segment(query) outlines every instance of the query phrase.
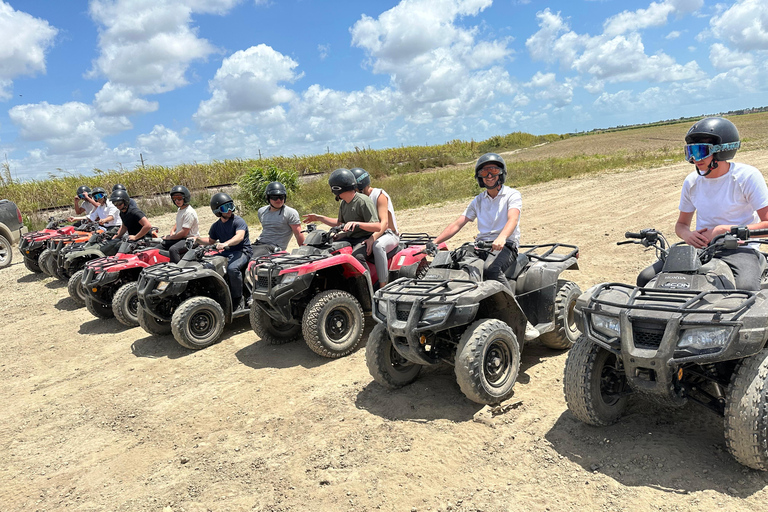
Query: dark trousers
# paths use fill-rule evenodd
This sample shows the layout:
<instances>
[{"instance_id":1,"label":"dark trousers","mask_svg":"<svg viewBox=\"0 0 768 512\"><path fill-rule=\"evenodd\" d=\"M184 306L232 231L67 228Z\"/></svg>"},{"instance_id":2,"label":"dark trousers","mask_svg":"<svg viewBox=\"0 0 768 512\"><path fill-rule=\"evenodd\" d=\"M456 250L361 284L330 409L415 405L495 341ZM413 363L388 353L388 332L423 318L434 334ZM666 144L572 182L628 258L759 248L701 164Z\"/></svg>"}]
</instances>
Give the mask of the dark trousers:
<instances>
[{"instance_id":1,"label":"dark trousers","mask_svg":"<svg viewBox=\"0 0 768 512\"><path fill-rule=\"evenodd\" d=\"M250 258L250 254L239 251L232 251L227 256L228 261L227 268L227 273L229 281L230 290L233 301L233 309L235 309L242 295L243 287L243 271L246 267Z\"/></svg>"},{"instance_id":2,"label":"dark trousers","mask_svg":"<svg viewBox=\"0 0 768 512\"><path fill-rule=\"evenodd\" d=\"M514 267L517 263L518 249L513 243L507 243L502 250L495 254L487 251L476 251L472 250L468 251L484 261L483 280L495 280L511 289L508 281L506 278L505 273L510 267Z\"/></svg>"},{"instance_id":3,"label":"dark trousers","mask_svg":"<svg viewBox=\"0 0 768 512\"><path fill-rule=\"evenodd\" d=\"M760 260L765 258L760 252L748 247L741 247L736 249L718 251L714 257L721 260L727 264L732 271L734 276L736 289L755 291L760 290L760 284L762 276L763 262ZM637 279L637 286L643 287L661 271L663 267L663 261L657 260L654 264L641 271Z\"/></svg>"},{"instance_id":4,"label":"dark trousers","mask_svg":"<svg viewBox=\"0 0 768 512\"><path fill-rule=\"evenodd\" d=\"M174 263L178 263L186 252L188 252L186 245L186 239L177 239L173 240L162 240L162 246L164 250L168 250L169 252L170 261Z\"/></svg>"}]
</instances>

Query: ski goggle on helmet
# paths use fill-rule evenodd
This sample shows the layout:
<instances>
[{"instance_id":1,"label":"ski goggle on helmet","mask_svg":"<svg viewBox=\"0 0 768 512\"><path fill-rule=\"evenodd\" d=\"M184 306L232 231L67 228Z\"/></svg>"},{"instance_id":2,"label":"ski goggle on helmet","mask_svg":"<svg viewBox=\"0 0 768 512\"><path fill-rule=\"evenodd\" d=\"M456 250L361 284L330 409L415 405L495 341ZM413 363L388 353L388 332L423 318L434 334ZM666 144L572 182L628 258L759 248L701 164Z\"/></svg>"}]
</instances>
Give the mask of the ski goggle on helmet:
<instances>
[{"instance_id":1,"label":"ski goggle on helmet","mask_svg":"<svg viewBox=\"0 0 768 512\"><path fill-rule=\"evenodd\" d=\"M228 202L226 203L221 205L218 209L218 211L222 213L226 213L231 212L235 210L235 207L234 202Z\"/></svg>"},{"instance_id":2,"label":"ski goggle on helmet","mask_svg":"<svg viewBox=\"0 0 768 512\"><path fill-rule=\"evenodd\" d=\"M107 194L100 192L93 194L93 199L97 200L97 201L107 196L105 195Z\"/></svg>"},{"instance_id":3,"label":"ski goggle on helmet","mask_svg":"<svg viewBox=\"0 0 768 512\"><path fill-rule=\"evenodd\" d=\"M685 147L685 157L688 162L693 163L696 161L700 161L716 153L724 151L735 150L740 148L740 141L716 145L703 143L687 144Z\"/></svg>"}]
</instances>

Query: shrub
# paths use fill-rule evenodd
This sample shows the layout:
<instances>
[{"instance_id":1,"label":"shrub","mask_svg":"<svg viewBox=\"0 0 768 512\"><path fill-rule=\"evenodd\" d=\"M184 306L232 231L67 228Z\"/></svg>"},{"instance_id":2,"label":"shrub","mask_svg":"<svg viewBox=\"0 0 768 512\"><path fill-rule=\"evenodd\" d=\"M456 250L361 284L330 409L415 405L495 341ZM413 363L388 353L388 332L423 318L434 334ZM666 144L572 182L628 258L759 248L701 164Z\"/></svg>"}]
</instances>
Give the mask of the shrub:
<instances>
[{"instance_id":1,"label":"shrub","mask_svg":"<svg viewBox=\"0 0 768 512\"><path fill-rule=\"evenodd\" d=\"M264 193L267 185L272 182L277 181L281 182L285 187L289 196L298 189L298 176L296 172L283 170L268 162L266 165L253 167L245 172L238 181L239 189L238 197L245 212L256 210L260 207L266 204Z\"/></svg>"}]
</instances>

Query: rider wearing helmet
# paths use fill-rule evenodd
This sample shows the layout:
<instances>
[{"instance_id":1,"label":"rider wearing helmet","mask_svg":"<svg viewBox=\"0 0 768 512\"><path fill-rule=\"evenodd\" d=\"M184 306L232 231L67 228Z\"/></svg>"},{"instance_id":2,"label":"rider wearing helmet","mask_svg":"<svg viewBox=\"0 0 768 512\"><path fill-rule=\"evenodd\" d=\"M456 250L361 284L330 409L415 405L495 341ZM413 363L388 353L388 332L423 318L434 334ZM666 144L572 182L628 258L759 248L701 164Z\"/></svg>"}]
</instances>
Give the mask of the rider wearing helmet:
<instances>
[{"instance_id":1,"label":"rider wearing helmet","mask_svg":"<svg viewBox=\"0 0 768 512\"><path fill-rule=\"evenodd\" d=\"M115 228L120 226L122 222L119 216L119 210L110 202L104 189L100 187L95 187L90 192L89 197L93 199L99 205L90 214L79 217L70 217L71 220L77 220L81 221L88 220L95 222L102 226L109 228Z\"/></svg>"},{"instance_id":2,"label":"rider wearing helmet","mask_svg":"<svg viewBox=\"0 0 768 512\"><path fill-rule=\"evenodd\" d=\"M191 196L190 192L185 186L177 185L170 190L169 194L177 209L175 224L171 230L169 235L164 236L162 240L163 248L169 251L169 255L171 262L178 263L183 255L187 252L186 241L187 237L195 237L199 236L199 225L197 213L190 204Z\"/></svg>"},{"instance_id":3,"label":"rider wearing helmet","mask_svg":"<svg viewBox=\"0 0 768 512\"><path fill-rule=\"evenodd\" d=\"M117 207L122 223L117 233L113 238L119 240L124 234L128 234L128 240L133 241L138 240L148 235L152 227L144 212L135 207L130 206L131 199L127 192L123 190L116 190L111 193L110 200L115 207Z\"/></svg>"},{"instance_id":4,"label":"rider wearing helmet","mask_svg":"<svg viewBox=\"0 0 768 512\"><path fill-rule=\"evenodd\" d=\"M276 181L268 184L264 194L267 205L258 209L258 217L263 229L253 245L253 258L267 255L288 248L292 234L300 247L304 242L304 236L301 232L301 222L298 212L294 209L286 205L287 191L282 183Z\"/></svg>"},{"instance_id":5,"label":"rider wearing helmet","mask_svg":"<svg viewBox=\"0 0 768 512\"><path fill-rule=\"evenodd\" d=\"M212 196L210 203L211 210L219 218L210 228L207 237L196 237L197 241L204 244L216 244L216 249L222 251L221 255L227 257L227 272L233 305L233 310L241 309L245 307L242 294L243 290L243 271L246 267L252 254L252 249L249 238L248 226L242 218L234 214L235 208L233 198L222 191Z\"/></svg>"},{"instance_id":6,"label":"rider wearing helmet","mask_svg":"<svg viewBox=\"0 0 768 512\"><path fill-rule=\"evenodd\" d=\"M732 226L746 226L750 229L768 229L768 186L759 170L749 165L727 161L734 157L740 145L740 137L737 129L732 122L721 117L709 117L694 123L685 136L685 156L690 163L695 165L695 170L686 177L683 184L679 206L679 216L675 226L675 233L689 245L698 248L705 248L715 236L730 232ZM736 289L759 290L764 259L761 254L751 247L741 247L733 250L721 250L713 256L723 261L733 270ZM643 270L637 280L638 286L644 286L663 266L663 262L658 261L653 265ZM694 212L696 216L696 229L691 229Z\"/></svg>"},{"instance_id":7,"label":"rider wearing helmet","mask_svg":"<svg viewBox=\"0 0 768 512\"><path fill-rule=\"evenodd\" d=\"M127 190L125 186L121 184L114 184L111 190L113 192L117 190L122 190L127 192ZM138 208L137 204L133 198L131 198L129 202L129 207L132 208Z\"/></svg>"},{"instance_id":8,"label":"rider wearing helmet","mask_svg":"<svg viewBox=\"0 0 768 512\"><path fill-rule=\"evenodd\" d=\"M86 185L82 185L77 190L74 200L74 205L75 215L82 216L80 219L87 217L99 206L99 203L91 197L91 188ZM72 222L79 219L71 216L72 217L68 217L68 221Z\"/></svg>"},{"instance_id":9,"label":"rider wearing helmet","mask_svg":"<svg viewBox=\"0 0 768 512\"><path fill-rule=\"evenodd\" d=\"M364 194L358 193L357 181L354 174L349 169L340 168L333 171L330 176L328 182L332 192L340 203L338 217L333 218L317 214L309 214L304 217L304 222L312 222L319 221L331 226L344 225L343 229L347 234L347 240L352 244L353 250L352 254L367 269L365 240L371 237L372 233L377 232L382 228L374 205L370 198Z\"/></svg>"},{"instance_id":10,"label":"rider wearing helmet","mask_svg":"<svg viewBox=\"0 0 768 512\"><path fill-rule=\"evenodd\" d=\"M381 228L365 241L367 254L373 256L377 272L379 289L388 283L388 270L387 253L397 247L400 239L393 204L389 195L382 188L372 188L370 174L362 168L354 168L350 170L355 175L358 188L358 191L368 196L374 204L381 223Z\"/></svg>"}]
</instances>

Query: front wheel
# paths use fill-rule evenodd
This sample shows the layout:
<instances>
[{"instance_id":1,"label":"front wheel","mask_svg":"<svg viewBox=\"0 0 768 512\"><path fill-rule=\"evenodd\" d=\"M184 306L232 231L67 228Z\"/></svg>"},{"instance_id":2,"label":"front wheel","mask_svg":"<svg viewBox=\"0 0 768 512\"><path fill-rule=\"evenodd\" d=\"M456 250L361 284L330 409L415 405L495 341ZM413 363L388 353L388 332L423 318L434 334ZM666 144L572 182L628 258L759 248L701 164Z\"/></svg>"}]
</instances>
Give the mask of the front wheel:
<instances>
[{"instance_id":1,"label":"front wheel","mask_svg":"<svg viewBox=\"0 0 768 512\"><path fill-rule=\"evenodd\" d=\"M12 262L13 253L11 244L5 236L0 235L0 268L4 268L10 266Z\"/></svg>"},{"instance_id":2,"label":"front wheel","mask_svg":"<svg viewBox=\"0 0 768 512\"><path fill-rule=\"evenodd\" d=\"M468 326L461 338L457 349L455 361L455 375L462 392L471 400L478 403L492 405L500 403L511 396L520 366L520 349L515 334L507 324L497 319L482 319Z\"/></svg>"},{"instance_id":3,"label":"front wheel","mask_svg":"<svg viewBox=\"0 0 768 512\"><path fill-rule=\"evenodd\" d=\"M569 281L559 280L555 303L554 324L555 322L554 330L540 335L539 339L543 345L549 348L562 350L571 348L581 334L581 332L575 318L574 309L577 300L581 293L580 289L576 283Z\"/></svg>"},{"instance_id":4,"label":"front wheel","mask_svg":"<svg viewBox=\"0 0 768 512\"><path fill-rule=\"evenodd\" d=\"M94 300L91 296L85 295L85 305L88 311L94 316L98 318L104 319L108 319L113 317L114 315L111 304L104 304Z\"/></svg>"},{"instance_id":5,"label":"front wheel","mask_svg":"<svg viewBox=\"0 0 768 512\"><path fill-rule=\"evenodd\" d=\"M768 470L768 416L766 415L768 383L768 348L743 360L739 365L733 375L726 401L724 417L726 446L731 454L739 463L757 470Z\"/></svg>"},{"instance_id":6,"label":"front wheel","mask_svg":"<svg viewBox=\"0 0 768 512\"><path fill-rule=\"evenodd\" d=\"M25 255L23 259L25 267L30 271L34 273L41 273L42 271L37 260L34 259Z\"/></svg>"},{"instance_id":7,"label":"front wheel","mask_svg":"<svg viewBox=\"0 0 768 512\"><path fill-rule=\"evenodd\" d=\"M186 348L197 350L205 348L216 343L222 335L225 322L224 312L219 303L209 297L194 297L185 301L177 308L172 317L171 326L174 337L178 343Z\"/></svg>"},{"instance_id":8,"label":"front wheel","mask_svg":"<svg viewBox=\"0 0 768 512\"><path fill-rule=\"evenodd\" d=\"M139 324L147 333L160 336L169 334L172 332L171 323L166 321L162 321L157 319L146 311L139 302L137 309L137 317Z\"/></svg>"},{"instance_id":9,"label":"front wheel","mask_svg":"<svg viewBox=\"0 0 768 512\"><path fill-rule=\"evenodd\" d=\"M278 345L283 344L297 340L301 332L301 326L297 324L282 323L273 319L262 309L254 303L251 306L249 317L251 326L255 333L264 341L272 345Z\"/></svg>"},{"instance_id":10,"label":"front wheel","mask_svg":"<svg viewBox=\"0 0 768 512\"><path fill-rule=\"evenodd\" d=\"M360 342L364 325L362 308L356 298L349 293L341 290L329 290L318 294L309 303L304 313L302 329L304 338L310 349L322 356L330 358L336 358L344 356L352 352Z\"/></svg>"},{"instance_id":11,"label":"front wheel","mask_svg":"<svg viewBox=\"0 0 768 512\"><path fill-rule=\"evenodd\" d=\"M392 343L385 326L381 324L377 324L370 333L366 345L366 364L371 375L376 382L386 388L395 389L408 385L416 380L421 370L422 365L410 362L397 352Z\"/></svg>"},{"instance_id":12,"label":"front wheel","mask_svg":"<svg viewBox=\"0 0 768 512\"><path fill-rule=\"evenodd\" d=\"M128 327L134 327L139 326L138 315L138 304L137 282L130 282L120 287L113 298L112 304L112 308L115 318L122 324Z\"/></svg>"},{"instance_id":13,"label":"front wheel","mask_svg":"<svg viewBox=\"0 0 768 512\"><path fill-rule=\"evenodd\" d=\"M41 270L45 275L49 276L53 276L51 266L54 260L54 253L52 249L46 248L41 253L38 259L38 264Z\"/></svg>"},{"instance_id":14,"label":"front wheel","mask_svg":"<svg viewBox=\"0 0 768 512\"><path fill-rule=\"evenodd\" d=\"M82 281L85 270L79 270L72 275L68 281L68 285L67 288L70 296L78 306L85 306L86 293Z\"/></svg>"},{"instance_id":15,"label":"front wheel","mask_svg":"<svg viewBox=\"0 0 768 512\"><path fill-rule=\"evenodd\" d=\"M564 391L567 407L576 418L585 423L596 426L605 426L615 423L621 416L626 408L630 390L619 359L616 355L601 347L590 342L585 336L581 336L570 351L565 364L564 381Z\"/></svg>"}]
</instances>

